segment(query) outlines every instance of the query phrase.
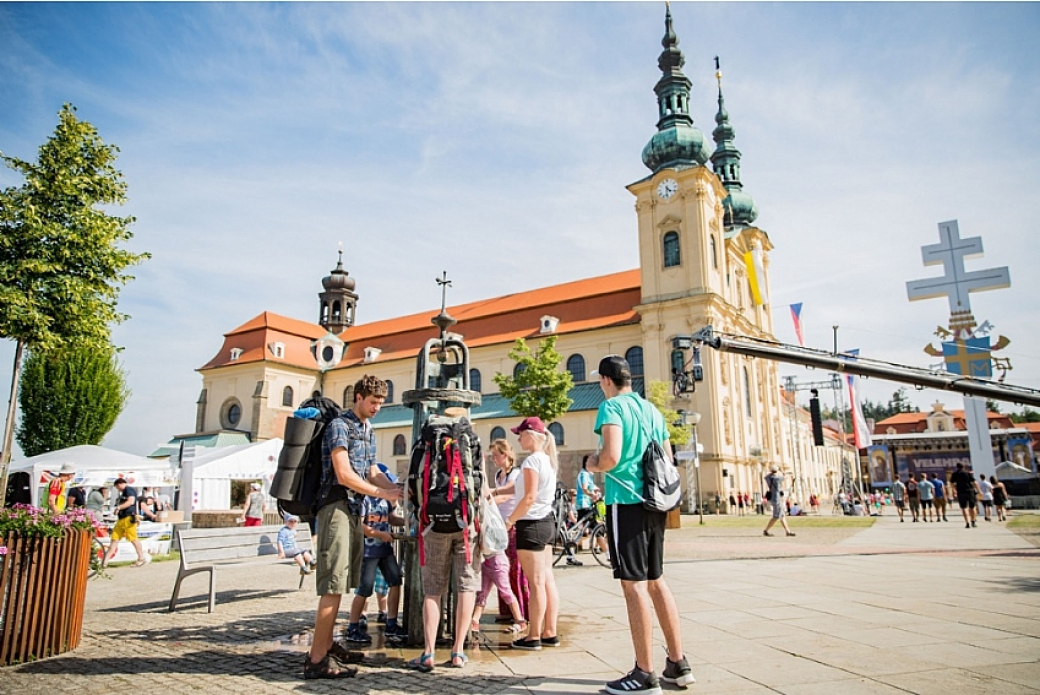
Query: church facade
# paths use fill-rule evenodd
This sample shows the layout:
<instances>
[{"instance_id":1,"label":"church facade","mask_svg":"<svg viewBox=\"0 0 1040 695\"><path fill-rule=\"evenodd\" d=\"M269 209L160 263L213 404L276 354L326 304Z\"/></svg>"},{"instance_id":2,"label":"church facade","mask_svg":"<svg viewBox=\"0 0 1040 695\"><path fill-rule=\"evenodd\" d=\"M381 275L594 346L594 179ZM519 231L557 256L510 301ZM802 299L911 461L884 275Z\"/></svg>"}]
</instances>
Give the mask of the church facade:
<instances>
[{"instance_id":1,"label":"church facade","mask_svg":"<svg viewBox=\"0 0 1040 695\"><path fill-rule=\"evenodd\" d=\"M653 380L671 382L672 339L710 324L719 332L774 340L769 295L769 236L754 224L759 210L740 182L740 159L720 86L712 150L690 115L691 83L682 71L684 59L668 12L659 63L661 78L654 87L659 107L657 130L641 155L650 175L626 187L634 198L640 263L635 269L446 308L457 321L450 331L463 337L470 350L471 388L482 393L483 403L470 410L475 429L485 442L504 435L519 418L498 393L492 376L515 369L507 354L518 337L534 346L547 335L557 336L556 348L574 379L571 409L551 425L561 452L561 481L572 485L583 454L599 448L592 426L603 395L591 373L604 354L623 354L632 366L638 390ZM359 289L342 265L343 258L323 281L316 324L265 312L226 334L219 352L198 370L204 383L197 406L196 433L237 429L256 441L281 436L286 418L311 394L318 391L347 407L352 401L352 386L363 374L373 374L391 383L391 397L374 421L381 460L400 472L407 464L413 413L399 401L403 391L415 388L416 354L438 331L429 321L436 311L356 324ZM840 483L841 446L814 451L802 448L801 415L790 416L791 404L785 403L775 363L703 349L704 379L695 390L673 399L672 408L702 414L696 433L705 450L701 457L702 497L742 492L761 493L763 473L775 462L792 478L811 462L811 480L803 480L805 491L830 496ZM330 334L344 343L342 357L320 369L316 355Z\"/></svg>"}]
</instances>

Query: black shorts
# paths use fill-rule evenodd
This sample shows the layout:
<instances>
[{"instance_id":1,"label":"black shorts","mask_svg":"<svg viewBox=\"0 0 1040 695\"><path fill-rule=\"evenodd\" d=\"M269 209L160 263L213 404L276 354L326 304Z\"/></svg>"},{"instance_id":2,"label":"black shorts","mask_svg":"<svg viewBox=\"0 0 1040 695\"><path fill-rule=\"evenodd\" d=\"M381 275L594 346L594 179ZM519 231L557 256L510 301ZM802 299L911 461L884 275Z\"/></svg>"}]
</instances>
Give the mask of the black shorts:
<instances>
[{"instance_id":1,"label":"black shorts","mask_svg":"<svg viewBox=\"0 0 1040 695\"><path fill-rule=\"evenodd\" d=\"M976 496L971 494L967 495L962 495L958 494L958 503L961 509L972 508L976 506Z\"/></svg>"},{"instance_id":2,"label":"black shorts","mask_svg":"<svg viewBox=\"0 0 1040 695\"><path fill-rule=\"evenodd\" d=\"M594 517L595 511L596 511L595 506L591 506L584 509L577 509L576 522L580 522L584 519Z\"/></svg>"},{"instance_id":3,"label":"black shorts","mask_svg":"<svg viewBox=\"0 0 1040 695\"><path fill-rule=\"evenodd\" d=\"M933 503L934 502L930 499L926 500L921 500L921 504L922 508L932 508Z\"/></svg>"},{"instance_id":4,"label":"black shorts","mask_svg":"<svg viewBox=\"0 0 1040 695\"><path fill-rule=\"evenodd\" d=\"M614 578L627 581L654 581L663 575L663 548L666 513L646 510L640 503L623 505L608 505L606 524L608 542Z\"/></svg>"},{"instance_id":5,"label":"black shorts","mask_svg":"<svg viewBox=\"0 0 1040 695\"><path fill-rule=\"evenodd\" d=\"M989 500L983 499L981 502L984 508L988 508L993 506L994 505L994 501L993 500Z\"/></svg>"},{"instance_id":6,"label":"black shorts","mask_svg":"<svg viewBox=\"0 0 1040 695\"><path fill-rule=\"evenodd\" d=\"M516 524L516 549L537 552L552 544L555 532L555 519L552 513L540 520L519 520Z\"/></svg>"}]
</instances>

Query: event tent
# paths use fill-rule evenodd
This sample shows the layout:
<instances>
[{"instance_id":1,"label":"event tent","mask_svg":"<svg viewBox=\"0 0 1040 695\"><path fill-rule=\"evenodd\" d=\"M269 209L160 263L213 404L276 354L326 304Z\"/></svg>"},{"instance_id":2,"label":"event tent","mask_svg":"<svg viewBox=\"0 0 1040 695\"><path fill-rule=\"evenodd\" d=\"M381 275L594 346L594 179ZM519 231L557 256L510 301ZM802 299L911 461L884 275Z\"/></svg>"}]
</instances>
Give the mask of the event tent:
<instances>
[{"instance_id":1,"label":"event tent","mask_svg":"<svg viewBox=\"0 0 1040 695\"><path fill-rule=\"evenodd\" d=\"M40 487L57 474L64 464L69 463L76 467L76 473L73 482L84 487L95 487L112 483L117 478L123 477L133 486L163 487L177 485L177 475L167 460L156 460L94 445L79 445L46 453L11 463L9 470L10 474L21 472L27 473L34 482L34 501L41 502L39 494Z\"/></svg>"},{"instance_id":2,"label":"event tent","mask_svg":"<svg viewBox=\"0 0 1040 695\"><path fill-rule=\"evenodd\" d=\"M280 438L260 442L210 449L196 450L196 455L190 465L192 470L191 487L192 510L225 510L231 507L231 481L236 480L261 481L267 490L277 468L278 459L283 443Z\"/></svg>"}]
</instances>

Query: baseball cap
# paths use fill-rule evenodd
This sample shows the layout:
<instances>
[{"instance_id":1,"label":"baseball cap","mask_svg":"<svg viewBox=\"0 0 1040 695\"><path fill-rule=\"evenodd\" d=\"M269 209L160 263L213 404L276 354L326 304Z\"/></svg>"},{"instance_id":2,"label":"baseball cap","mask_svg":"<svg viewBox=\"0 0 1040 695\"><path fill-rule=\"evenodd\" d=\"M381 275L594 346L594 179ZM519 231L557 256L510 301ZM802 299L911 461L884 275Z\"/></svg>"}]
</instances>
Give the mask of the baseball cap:
<instances>
[{"instance_id":1,"label":"baseball cap","mask_svg":"<svg viewBox=\"0 0 1040 695\"><path fill-rule=\"evenodd\" d=\"M627 360L618 355L609 355L602 358L597 369L592 372L592 376L600 376L612 379L631 379L631 370Z\"/></svg>"},{"instance_id":2,"label":"baseball cap","mask_svg":"<svg viewBox=\"0 0 1040 695\"><path fill-rule=\"evenodd\" d=\"M543 434L546 432L546 428L542 420L538 417L533 416L525 418L517 427L510 429L513 433L518 435L525 431L530 430Z\"/></svg>"},{"instance_id":3,"label":"baseball cap","mask_svg":"<svg viewBox=\"0 0 1040 695\"><path fill-rule=\"evenodd\" d=\"M257 482L253 482L252 484L251 482L251 488L255 490L259 490L261 489L261 485Z\"/></svg>"}]
</instances>

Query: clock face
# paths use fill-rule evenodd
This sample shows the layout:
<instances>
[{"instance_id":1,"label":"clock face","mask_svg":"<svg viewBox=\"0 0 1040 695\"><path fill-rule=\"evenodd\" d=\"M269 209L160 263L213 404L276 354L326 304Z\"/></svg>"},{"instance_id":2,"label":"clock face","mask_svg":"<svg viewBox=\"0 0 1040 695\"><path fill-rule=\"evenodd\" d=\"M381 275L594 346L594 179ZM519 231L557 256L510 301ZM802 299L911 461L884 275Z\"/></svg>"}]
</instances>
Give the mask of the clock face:
<instances>
[{"instance_id":1,"label":"clock face","mask_svg":"<svg viewBox=\"0 0 1040 695\"><path fill-rule=\"evenodd\" d=\"M657 186L657 193L662 199L667 200L671 198L678 190L678 183L673 179L665 179Z\"/></svg>"}]
</instances>

